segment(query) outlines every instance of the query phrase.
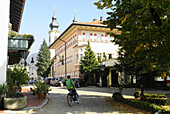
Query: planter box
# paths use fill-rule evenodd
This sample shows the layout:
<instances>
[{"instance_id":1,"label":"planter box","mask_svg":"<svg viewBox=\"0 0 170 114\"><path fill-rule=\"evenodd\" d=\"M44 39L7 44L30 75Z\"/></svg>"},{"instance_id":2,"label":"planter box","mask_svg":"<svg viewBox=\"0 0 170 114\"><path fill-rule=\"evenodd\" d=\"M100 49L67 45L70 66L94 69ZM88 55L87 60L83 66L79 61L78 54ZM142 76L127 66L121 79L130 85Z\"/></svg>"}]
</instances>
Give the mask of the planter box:
<instances>
[{"instance_id":1,"label":"planter box","mask_svg":"<svg viewBox=\"0 0 170 114\"><path fill-rule=\"evenodd\" d=\"M4 98L4 106L5 108L10 110L21 109L25 108L27 104L27 96L23 97L15 98Z\"/></svg>"}]
</instances>

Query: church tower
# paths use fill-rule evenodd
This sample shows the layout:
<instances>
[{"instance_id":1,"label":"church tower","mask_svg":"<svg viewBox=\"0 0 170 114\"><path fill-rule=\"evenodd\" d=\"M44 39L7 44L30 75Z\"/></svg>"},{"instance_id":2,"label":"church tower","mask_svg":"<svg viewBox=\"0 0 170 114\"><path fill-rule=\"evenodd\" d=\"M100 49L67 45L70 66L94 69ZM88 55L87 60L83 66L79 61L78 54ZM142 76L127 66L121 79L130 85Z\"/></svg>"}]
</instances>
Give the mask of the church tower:
<instances>
[{"instance_id":1,"label":"church tower","mask_svg":"<svg viewBox=\"0 0 170 114\"><path fill-rule=\"evenodd\" d=\"M54 9L54 13L52 18L52 22L49 24L51 25L49 25L51 30L47 33L49 33L49 45L50 45L59 37L60 33L58 30L59 25L56 20L55 11L55 7ZM55 50L54 49L50 49L51 55L51 60L55 55Z\"/></svg>"}]
</instances>

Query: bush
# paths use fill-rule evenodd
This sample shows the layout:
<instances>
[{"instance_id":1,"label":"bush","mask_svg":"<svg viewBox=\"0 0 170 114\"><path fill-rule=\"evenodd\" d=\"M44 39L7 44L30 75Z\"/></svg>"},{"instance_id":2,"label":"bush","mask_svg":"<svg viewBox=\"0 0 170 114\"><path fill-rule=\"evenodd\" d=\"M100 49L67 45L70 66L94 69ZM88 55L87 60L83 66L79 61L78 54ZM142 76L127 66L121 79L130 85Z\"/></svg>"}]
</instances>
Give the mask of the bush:
<instances>
[{"instance_id":1,"label":"bush","mask_svg":"<svg viewBox=\"0 0 170 114\"><path fill-rule=\"evenodd\" d=\"M15 97L16 95L16 90L15 92L16 86L16 81L17 83L18 88L19 88L24 84L26 83L26 80L28 80L28 73L24 68L19 66L16 66L12 69L8 69L7 74L7 85L8 87L7 92L7 96L10 97Z\"/></svg>"},{"instance_id":2,"label":"bush","mask_svg":"<svg viewBox=\"0 0 170 114\"><path fill-rule=\"evenodd\" d=\"M122 101L124 99L122 95L118 92L114 92L116 93L113 93L112 98L113 100L118 101Z\"/></svg>"},{"instance_id":3,"label":"bush","mask_svg":"<svg viewBox=\"0 0 170 114\"><path fill-rule=\"evenodd\" d=\"M165 95L153 94L144 93L144 96L140 96L141 92L140 91L136 91L134 94L135 99L136 98L139 98L139 96L141 101L145 101L151 103L153 103L157 105L164 105L168 104L168 102L165 98L167 97Z\"/></svg>"},{"instance_id":4,"label":"bush","mask_svg":"<svg viewBox=\"0 0 170 114\"><path fill-rule=\"evenodd\" d=\"M141 96L141 100L144 101L158 105L167 105L168 103L169 102L165 99L156 98L143 96L142 98Z\"/></svg>"},{"instance_id":5,"label":"bush","mask_svg":"<svg viewBox=\"0 0 170 114\"><path fill-rule=\"evenodd\" d=\"M156 104L151 104L147 102L143 101L139 101L127 99L123 99L120 101L118 102L121 102L125 104L129 105L138 109L145 110L149 112L155 113L156 112L161 111L162 113L163 114L169 114L170 112L170 110L166 110L164 109L160 106L154 105Z\"/></svg>"},{"instance_id":6,"label":"bush","mask_svg":"<svg viewBox=\"0 0 170 114\"><path fill-rule=\"evenodd\" d=\"M140 96L140 93L142 92L138 91L134 93L134 97L137 98L141 97Z\"/></svg>"}]
</instances>

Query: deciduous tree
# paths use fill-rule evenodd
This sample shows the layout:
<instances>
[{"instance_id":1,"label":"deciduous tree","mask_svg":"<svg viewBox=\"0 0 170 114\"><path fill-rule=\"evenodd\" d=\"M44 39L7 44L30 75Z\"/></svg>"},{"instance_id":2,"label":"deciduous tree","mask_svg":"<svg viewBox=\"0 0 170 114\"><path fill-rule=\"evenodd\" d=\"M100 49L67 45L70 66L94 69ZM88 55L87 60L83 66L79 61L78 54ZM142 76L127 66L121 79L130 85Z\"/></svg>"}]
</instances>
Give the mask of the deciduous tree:
<instances>
[{"instance_id":1,"label":"deciduous tree","mask_svg":"<svg viewBox=\"0 0 170 114\"><path fill-rule=\"evenodd\" d=\"M108 12L108 16L106 21L103 23L108 25L111 30L115 28L120 24L122 33L118 34L110 33L110 35L114 37L114 42L120 46L119 55L118 59L121 64L116 67L120 70L124 68L128 69L127 73L131 74L135 73L139 75L152 72L156 72L155 76L159 76L166 77L170 70L170 60L169 62L170 54L170 31L169 33L170 27L170 0L99 0L96 4L98 9L104 9L102 8L110 9L111 12Z\"/></svg>"}]
</instances>

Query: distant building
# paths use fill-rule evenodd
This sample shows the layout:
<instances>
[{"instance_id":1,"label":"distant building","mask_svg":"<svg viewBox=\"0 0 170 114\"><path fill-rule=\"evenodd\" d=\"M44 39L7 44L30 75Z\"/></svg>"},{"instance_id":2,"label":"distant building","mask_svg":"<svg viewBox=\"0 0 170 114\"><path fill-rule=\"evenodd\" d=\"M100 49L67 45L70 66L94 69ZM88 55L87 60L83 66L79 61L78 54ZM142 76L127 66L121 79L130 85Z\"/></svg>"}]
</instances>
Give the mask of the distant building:
<instances>
[{"instance_id":1,"label":"distant building","mask_svg":"<svg viewBox=\"0 0 170 114\"><path fill-rule=\"evenodd\" d=\"M101 55L101 59L104 59L103 56L104 51L108 59L110 53L114 59L118 57L118 46L111 42L114 38L106 34L106 32L113 32L119 34L121 32L117 30L120 28L116 28L111 31L110 30L107 26L102 24L103 20L101 16L100 20L95 19L91 22L77 22L74 17L73 23L59 36L57 37L56 38L52 44L49 45L50 49L54 49L55 51L55 56L53 56L54 70L55 76L56 78L61 77L65 77L65 45L66 43L66 63L67 73L66 75L71 75L72 78L77 78L81 75L79 72L80 61L84 55L84 53L87 43L88 39L90 41L90 45L97 59L99 55L100 57Z\"/></svg>"},{"instance_id":2,"label":"distant building","mask_svg":"<svg viewBox=\"0 0 170 114\"><path fill-rule=\"evenodd\" d=\"M29 68L29 79L38 80L37 69L37 67L33 65L30 65Z\"/></svg>"}]
</instances>

